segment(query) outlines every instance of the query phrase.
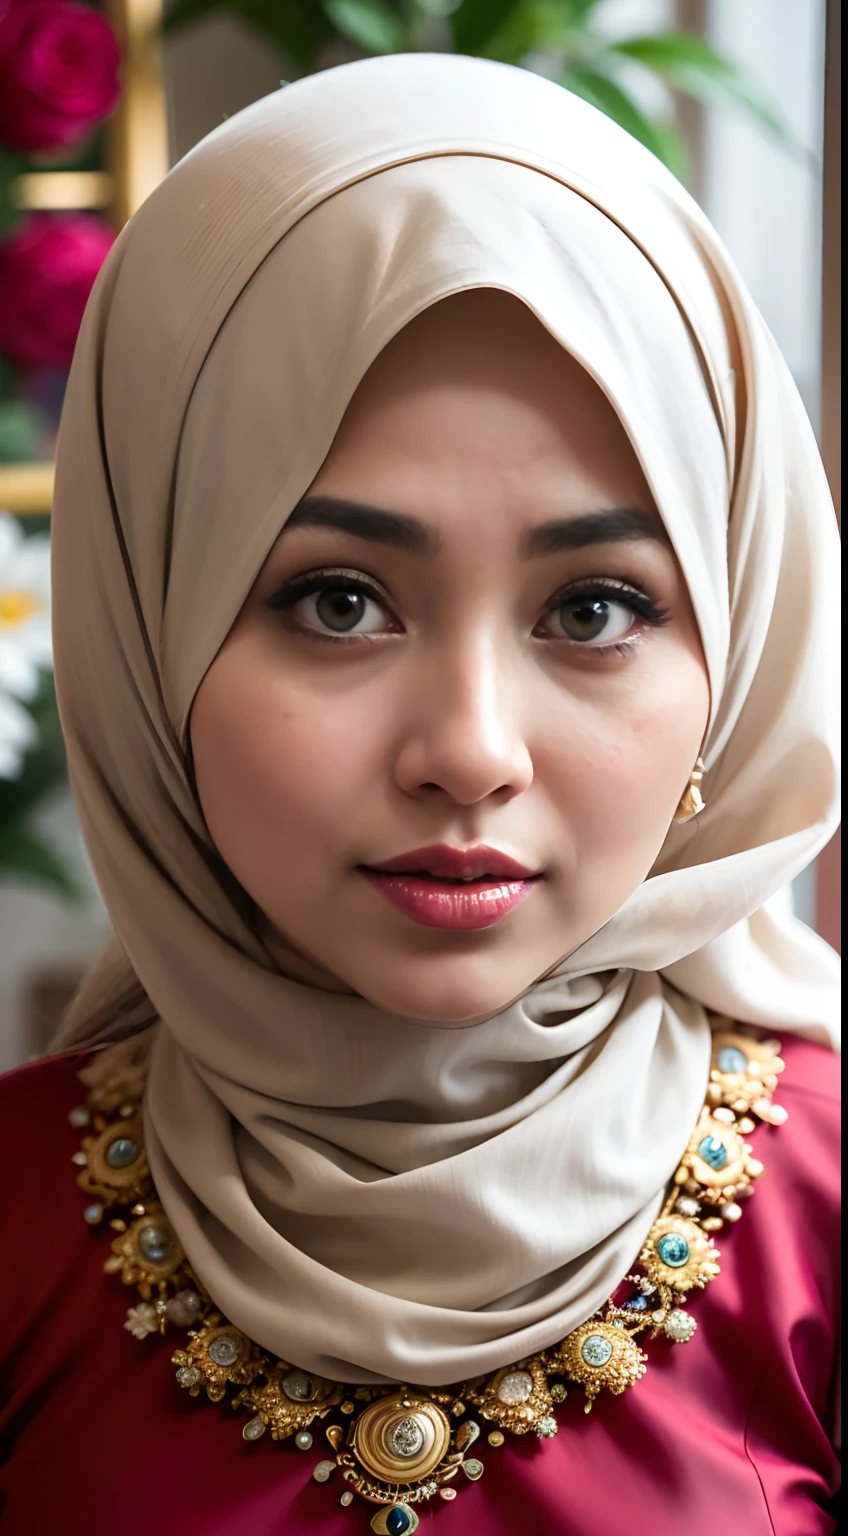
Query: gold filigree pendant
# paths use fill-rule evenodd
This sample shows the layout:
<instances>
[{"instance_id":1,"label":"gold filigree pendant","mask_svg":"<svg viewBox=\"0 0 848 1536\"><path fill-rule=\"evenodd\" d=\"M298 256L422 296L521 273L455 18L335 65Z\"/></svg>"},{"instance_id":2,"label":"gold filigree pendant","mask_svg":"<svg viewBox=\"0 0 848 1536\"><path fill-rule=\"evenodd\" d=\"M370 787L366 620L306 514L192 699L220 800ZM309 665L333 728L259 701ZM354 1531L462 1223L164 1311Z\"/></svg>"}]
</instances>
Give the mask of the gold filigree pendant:
<instances>
[{"instance_id":1,"label":"gold filigree pendant","mask_svg":"<svg viewBox=\"0 0 848 1536\"><path fill-rule=\"evenodd\" d=\"M419 1526L418 1506L434 1498L452 1502L463 1484L481 1479L485 1463L473 1452L485 1428L488 1447L499 1448L508 1434L550 1439L558 1432L557 1410L568 1396L568 1384L582 1388L586 1413L603 1390L618 1396L645 1376L649 1357L637 1340L645 1334L676 1344L688 1342L698 1324L681 1304L720 1274L714 1233L737 1220L763 1169L746 1140L758 1121L780 1126L787 1112L771 1101L782 1067L778 1042L752 1039L724 1023L713 1034L713 1056L706 1101L660 1214L648 1234L639 1257L640 1272L626 1277L633 1294L620 1306L613 1301L552 1348L455 1387L425 1388L409 1383L374 1388L331 1382L266 1353L221 1315L195 1275L157 1197L145 1158L139 1099L121 1081L93 1090L68 1118L84 1135L77 1155L78 1183L89 1199L83 1218L95 1229L107 1222L114 1235L104 1269L135 1289L141 1300L129 1308L125 1327L138 1339L173 1326L188 1331L183 1345L172 1353L177 1382L194 1397L229 1401L251 1415L241 1428L245 1442L291 1440L303 1453L312 1450L316 1430L323 1422L328 1450L311 1469L315 1483L341 1483L340 1502L346 1508L359 1498L376 1507L370 1523L379 1536L410 1536Z\"/></svg>"}]
</instances>

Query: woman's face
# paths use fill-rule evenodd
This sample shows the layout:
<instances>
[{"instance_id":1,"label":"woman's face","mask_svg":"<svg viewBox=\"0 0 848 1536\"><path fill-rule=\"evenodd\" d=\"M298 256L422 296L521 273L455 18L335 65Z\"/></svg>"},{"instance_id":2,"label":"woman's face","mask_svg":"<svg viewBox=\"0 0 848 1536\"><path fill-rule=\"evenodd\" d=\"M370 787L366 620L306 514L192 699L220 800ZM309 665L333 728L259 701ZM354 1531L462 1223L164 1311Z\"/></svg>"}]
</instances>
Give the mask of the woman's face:
<instances>
[{"instance_id":1,"label":"woman's face","mask_svg":"<svg viewBox=\"0 0 848 1536\"><path fill-rule=\"evenodd\" d=\"M599 929L643 880L657 857L701 746L710 704L705 666L687 589L629 440L603 393L517 300L489 290L444 300L413 322L382 352L354 396L326 462L269 554L237 621L198 690L191 718L191 742L200 801L214 844L263 914L270 941L297 955L292 975L354 991L393 1013L429 1020L466 1020L498 1011Z\"/></svg>"}]
</instances>

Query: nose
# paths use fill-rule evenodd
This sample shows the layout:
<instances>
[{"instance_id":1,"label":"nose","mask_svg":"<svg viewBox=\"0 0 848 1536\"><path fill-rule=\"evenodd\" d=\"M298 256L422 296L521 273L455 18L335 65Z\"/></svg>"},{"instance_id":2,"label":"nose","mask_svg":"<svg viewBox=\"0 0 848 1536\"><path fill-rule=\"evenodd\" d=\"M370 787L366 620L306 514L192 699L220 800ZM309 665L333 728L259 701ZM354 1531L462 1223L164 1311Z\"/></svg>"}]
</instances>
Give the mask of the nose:
<instances>
[{"instance_id":1,"label":"nose","mask_svg":"<svg viewBox=\"0 0 848 1536\"><path fill-rule=\"evenodd\" d=\"M442 793L458 805L470 806L493 796L504 803L528 788L533 778L533 763L523 731L519 681L507 657L498 654L496 644L478 639L474 644L467 636L429 658L409 689L403 715L407 723L395 763L396 782L404 793L417 798Z\"/></svg>"}]
</instances>

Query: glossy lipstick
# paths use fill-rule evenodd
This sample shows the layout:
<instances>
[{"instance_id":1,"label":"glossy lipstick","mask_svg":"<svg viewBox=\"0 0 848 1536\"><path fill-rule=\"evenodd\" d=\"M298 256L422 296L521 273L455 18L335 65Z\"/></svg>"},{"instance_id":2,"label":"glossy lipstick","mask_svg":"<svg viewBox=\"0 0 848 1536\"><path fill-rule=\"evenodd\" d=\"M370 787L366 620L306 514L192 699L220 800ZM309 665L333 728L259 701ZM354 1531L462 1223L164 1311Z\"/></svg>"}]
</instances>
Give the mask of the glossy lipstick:
<instances>
[{"instance_id":1,"label":"glossy lipstick","mask_svg":"<svg viewBox=\"0 0 848 1536\"><path fill-rule=\"evenodd\" d=\"M424 926L466 931L480 930L492 926L525 900L540 876L497 850L481 844L465 851L441 844L419 849L373 865L360 867L363 874L385 899L413 920Z\"/></svg>"}]
</instances>

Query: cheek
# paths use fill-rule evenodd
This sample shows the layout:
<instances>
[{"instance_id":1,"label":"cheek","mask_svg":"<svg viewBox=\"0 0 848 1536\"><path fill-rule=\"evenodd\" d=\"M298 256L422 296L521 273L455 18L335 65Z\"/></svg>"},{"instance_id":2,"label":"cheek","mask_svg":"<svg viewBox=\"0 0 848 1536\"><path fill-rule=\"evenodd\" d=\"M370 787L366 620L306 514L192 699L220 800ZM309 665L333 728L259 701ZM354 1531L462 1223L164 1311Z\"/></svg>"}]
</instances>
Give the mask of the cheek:
<instances>
[{"instance_id":1,"label":"cheek","mask_svg":"<svg viewBox=\"0 0 848 1536\"><path fill-rule=\"evenodd\" d=\"M375 733L362 729L362 710L349 695L328 699L317 690L289 679L282 685L278 668L240 667L237 657L223 652L210 670L198 693L192 713L191 735L198 791L206 822L216 847L242 884L260 901L270 882L279 883L283 850L289 867L316 868L316 854L327 844L334 827L355 825L355 809L376 769Z\"/></svg>"},{"instance_id":2,"label":"cheek","mask_svg":"<svg viewBox=\"0 0 848 1536\"><path fill-rule=\"evenodd\" d=\"M709 687L702 661L689 653L671 653L608 683L603 690L574 702L549 738L538 764L549 794L563 813L576 859L584 870L603 883L632 879L634 884L645 875L659 853L680 798L701 748L709 711Z\"/></svg>"}]
</instances>

